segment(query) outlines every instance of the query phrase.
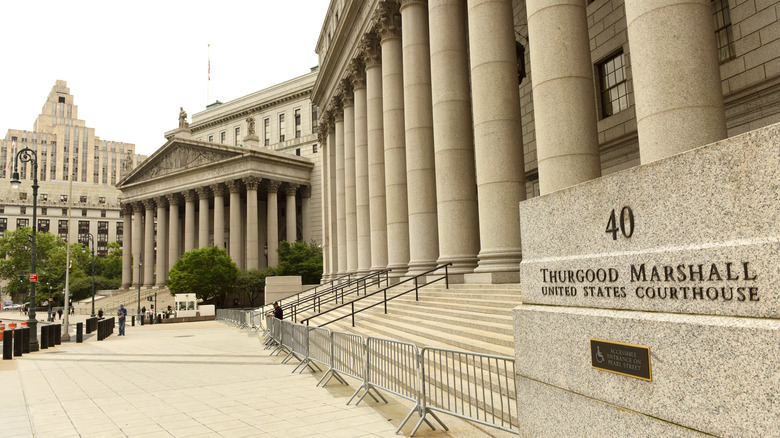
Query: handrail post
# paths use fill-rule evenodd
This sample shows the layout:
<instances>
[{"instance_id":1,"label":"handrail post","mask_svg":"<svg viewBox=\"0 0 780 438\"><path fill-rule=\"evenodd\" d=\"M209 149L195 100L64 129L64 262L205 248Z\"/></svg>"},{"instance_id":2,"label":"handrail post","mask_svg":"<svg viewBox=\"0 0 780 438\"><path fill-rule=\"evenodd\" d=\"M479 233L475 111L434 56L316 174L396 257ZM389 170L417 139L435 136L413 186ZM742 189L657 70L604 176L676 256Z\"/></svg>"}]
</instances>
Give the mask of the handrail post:
<instances>
[{"instance_id":1,"label":"handrail post","mask_svg":"<svg viewBox=\"0 0 780 438\"><path fill-rule=\"evenodd\" d=\"M419 301L418 284L418 277L414 277L415 291L415 300L418 301Z\"/></svg>"},{"instance_id":2,"label":"handrail post","mask_svg":"<svg viewBox=\"0 0 780 438\"><path fill-rule=\"evenodd\" d=\"M351 313L352 327L355 327L355 315L354 306L354 302L351 302Z\"/></svg>"},{"instance_id":3,"label":"handrail post","mask_svg":"<svg viewBox=\"0 0 780 438\"><path fill-rule=\"evenodd\" d=\"M448 264L446 265L445 266L445 288L448 289L449 289L448 269L449 264Z\"/></svg>"},{"instance_id":4,"label":"handrail post","mask_svg":"<svg viewBox=\"0 0 780 438\"><path fill-rule=\"evenodd\" d=\"M387 314L387 292L386 288L383 292L384 300L383 299L384 309L384 313Z\"/></svg>"}]
</instances>

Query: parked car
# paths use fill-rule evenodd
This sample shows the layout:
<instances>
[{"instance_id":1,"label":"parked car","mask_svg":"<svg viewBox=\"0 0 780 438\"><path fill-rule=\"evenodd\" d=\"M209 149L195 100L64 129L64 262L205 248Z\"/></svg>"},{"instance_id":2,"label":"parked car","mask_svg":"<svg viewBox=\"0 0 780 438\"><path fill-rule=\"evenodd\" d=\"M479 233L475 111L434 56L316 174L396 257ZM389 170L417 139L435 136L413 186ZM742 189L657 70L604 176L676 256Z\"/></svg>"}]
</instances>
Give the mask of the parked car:
<instances>
[{"instance_id":1,"label":"parked car","mask_svg":"<svg viewBox=\"0 0 780 438\"><path fill-rule=\"evenodd\" d=\"M4 310L16 310L22 307L22 305L20 304L12 304L14 305L6 306L2 309Z\"/></svg>"}]
</instances>

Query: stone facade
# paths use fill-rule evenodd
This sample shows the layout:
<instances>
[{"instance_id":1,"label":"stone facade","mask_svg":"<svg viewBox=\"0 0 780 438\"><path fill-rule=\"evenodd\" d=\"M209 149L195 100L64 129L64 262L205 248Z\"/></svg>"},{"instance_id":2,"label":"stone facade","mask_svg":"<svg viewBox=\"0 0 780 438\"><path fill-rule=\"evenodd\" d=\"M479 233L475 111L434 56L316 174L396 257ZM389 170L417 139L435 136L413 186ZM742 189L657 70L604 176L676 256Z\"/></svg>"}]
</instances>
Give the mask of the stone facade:
<instances>
[{"instance_id":1,"label":"stone facade","mask_svg":"<svg viewBox=\"0 0 780 438\"><path fill-rule=\"evenodd\" d=\"M528 0L481 1L477 0L332 0L316 48L320 61L320 74L314 86L312 101L324 110L320 119L325 161L322 204L326 278L372 269L392 268L397 277L449 261L466 282L517 282L521 238L516 211L520 201L671 155L780 121L780 13L777 1L700 0L688 3L672 1L665 10L637 0L552 1ZM518 78L523 67L528 76Z\"/></svg>"},{"instance_id":2,"label":"stone facade","mask_svg":"<svg viewBox=\"0 0 780 438\"><path fill-rule=\"evenodd\" d=\"M19 172L22 183L19 189L11 189L10 182L13 166L12 148L15 143L15 153L27 147L37 152L39 189L37 227L58 235L72 242L85 241L85 233L92 233L96 243L96 255L106 255L108 242L123 242L123 227L120 210L121 193L115 187L116 182L147 157L135 154L135 144L102 140L95 135L95 129L87 126L85 121L78 119L78 108L65 81L57 80L30 131L10 129L0 143L0 160L6 164L0 171L5 184L0 184L0 230L14 230L23 226L32 226L32 174L28 164L19 164ZM72 205L71 222L68 226L67 207Z\"/></svg>"},{"instance_id":3,"label":"stone facade","mask_svg":"<svg viewBox=\"0 0 780 438\"><path fill-rule=\"evenodd\" d=\"M184 252L213 245L224 248L241 270L258 269L279 264L277 251L280 240L320 243L322 234L319 219L321 170L316 106L312 106L309 96L317 74L316 69L308 74L229 102L210 105L207 110L194 115L190 124L183 110L178 128L166 133L167 142L146 161L120 181L127 240L132 242L132 250L124 253L123 288L136 287L139 283L146 287L164 286L168 271ZM141 269L130 269L141 260Z\"/></svg>"}]
</instances>

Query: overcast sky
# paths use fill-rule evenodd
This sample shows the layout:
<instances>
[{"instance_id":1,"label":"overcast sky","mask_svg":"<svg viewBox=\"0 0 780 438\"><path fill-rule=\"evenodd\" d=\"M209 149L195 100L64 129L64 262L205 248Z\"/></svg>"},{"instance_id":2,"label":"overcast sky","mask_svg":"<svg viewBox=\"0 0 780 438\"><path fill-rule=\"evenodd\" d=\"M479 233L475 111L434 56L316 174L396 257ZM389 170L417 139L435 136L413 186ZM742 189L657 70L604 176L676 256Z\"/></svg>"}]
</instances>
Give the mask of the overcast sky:
<instances>
[{"instance_id":1,"label":"overcast sky","mask_svg":"<svg viewBox=\"0 0 780 438\"><path fill-rule=\"evenodd\" d=\"M209 46L211 65L209 101L225 102L304 74L318 64L315 47L330 0L282 0L206 1L138 0L130 2L98 1L0 0L0 138L10 129L30 130L56 80L66 80L78 108L80 117L102 139L136 144L138 153L150 155L165 143L164 132L178 127L179 106L184 107L189 117L205 109L207 101Z\"/></svg>"}]
</instances>

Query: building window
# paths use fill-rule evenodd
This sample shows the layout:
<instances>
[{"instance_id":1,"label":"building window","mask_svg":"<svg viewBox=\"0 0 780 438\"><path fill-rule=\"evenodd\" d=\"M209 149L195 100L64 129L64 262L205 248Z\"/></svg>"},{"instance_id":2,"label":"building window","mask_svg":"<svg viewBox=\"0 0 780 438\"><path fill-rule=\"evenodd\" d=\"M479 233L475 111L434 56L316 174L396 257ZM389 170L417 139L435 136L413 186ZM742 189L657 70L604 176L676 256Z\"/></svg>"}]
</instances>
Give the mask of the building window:
<instances>
[{"instance_id":1,"label":"building window","mask_svg":"<svg viewBox=\"0 0 780 438\"><path fill-rule=\"evenodd\" d=\"M315 143L312 147L312 153L314 154L318 153L318 145L316 144Z\"/></svg>"},{"instance_id":2,"label":"building window","mask_svg":"<svg viewBox=\"0 0 780 438\"><path fill-rule=\"evenodd\" d=\"M60 201L63 202L67 202L68 200L68 195L60 195Z\"/></svg>"},{"instance_id":3,"label":"building window","mask_svg":"<svg viewBox=\"0 0 780 438\"><path fill-rule=\"evenodd\" d=\"M235 127L234 132L234 145L237 146L239 145L240 131L240 127Z\"/></svg>"},{"instance_id":4,"label":"building window","mask_svg":"<svg viewBox=\"0 0 780 438\"><path fill-rule=\"evenodd\" d=\"M42 207L41 210L41 214L42 216L46 216L47 214L47 209L46 207Z\"/></svg>"},{"instance_id":5,"label":"building window","mask_svg":"<svg viewBox=\"0 0 780 438\"><path fill-rule=\"evenodd\" d=\"M61 239L67 241L68 235L68 220L59 220L58 223L58 234Z\"/></svg>"},{"instance_id":6,"label":"building window","mask_svg":"<svg viewBox=\"0 0 780 438\"><path fill-rule=\"evenodd\" d=\"M44 202L48 201L48 195L46 194L41 194L39 195L40 201Z\"/></svg>"},{"instance_id":7,"label":"building window","mask_svg":"<svg viewBox=\"0 0 780 438\"><path fill-rule=\"evenodd\" d=\"M21 206L20 209L20 214L24 215L25 213L26 215L26 206Z\"/></svg>"},{"instance_id":8,"label":"building window","mask_svg":"<svg viewBox=\"0 0 780 438\"><path fill-rule=\"evenodd\" d=\"M121 221L116 223L116 242L120 244L121 247L123 243L123 221L122 223Z\"/></svg>"},{"instance_id":9,"label":"building window","mask_svg":"<svg viewBox=\"0 0 780 438\"><path fill-rule=\"evenodd\" d=\"M224 131L220 133L220 143L223 144L225 143L226 137L226 132Z\"/></svg>"},{"instance_id":10,"label":"building window","mask_svg":"<svg viewBox=\"0 0 780 438\"><path fill-rule=\"evenodd\" d=\"M734 59L735 55L733 44L733 39L728 0L713 0L712 3L716 37L718 49L718 56L721 63Z\"/></svg>"},{"instance_id":11,"label":"building window","mask_svg":"<svg viewBox=\"0 0 780 438\"><path fill-rule=\"evenodd\" d=\"M283 114L279 114L279 141L281 142L285 141L285 114L281 113Z\"/></svg>"},{"instance_id":12,"label":"building window","mask_svg":"<svg viewBox=\"0 0 780 438\"><path fill-rule=\"evenodd\" d=\"M16 228L19 229L24 228L29 226L29 219L25 218L18 218L16 221Z\"/></svg>"},{"instance_id":13,"label":"building window","mask_svg":"<svg viewBox=\"0 0 780 438\"><path fill-rule=\"evenodd\" d=\"M300 109L295 109L294 112L295 135L295 138L300 138L301 136L301 113Z\"/></svg>"},{"instance_id":14,"label":"building window","mask_svg":"<svg viewBox=\"0 0 780 438\"><path fill-rule=\"evenodd\" d=\"M0 233L5 232L7 229L7 218L0 218Z\"/></svg>"},{"instance_id":15,"label":"building window","mask_svg":"<svg viewBox=\"0 0 780 438\"><path fill-rule=\"evenodd\" d=\"M46 233L48 233L50 228L50 221L47 219L39 219L38 222L38 231Z\"/></svg>"},{"instance_id":16,"label":"building window","mask_svg":"<svg viewBox=\"0 0 780 438\"><path fill-rule=\"evenodd\" d=\"M80 198L79 202L82 203L86 203L87 201L87 196L85 195L81 195Z\"/></svg>"},{"instance_id":17,"label":"building window","mask_svg":"<svg viewBox=\"0 0 780 438\"><path fill-rule=\"evenodd\" d=\"M0 206L0 214L5 213L4 208L4 206Z\"/></svg>"},{"instance_id":18,"label":"building window","mask_svg":"<svg viewBox=\"0 0 780 438\"><path fill-rule=\"evenodd\" d=\"M68 210L67 208L63 208L62 210L62 214L63 216L67 216L68 214Z\"/></svg>"},{"instance_id":19,"label":"building window","mask_svg":"<svg viewBox=\"0 0 780 438\"><path fill-rule=\"evenodd\" d=\"M301 154L301 150L300 148L296 148L295 153L295 155L300 156Z\"/></svg>"},{"instance_id":20,"label":"building window","mask_svg":"<svg viewBox=\"0 0 780 438\"><path fill-rule=\"evenodd\" d=\"M104 197L99 197L99 204L105 204L106 202L106 198Z\"/></svg>"},{"instance_id":21,"label":"building window","mask_svg":"<svg viewBox=\"0 0 780 438\"><path fill-rule=\"evenodd\" d=\"M213 135L209 135L208 138L208 142L212 142L213 144L213 137L214 139Z\"/></svg>"},{"instance_id":22,"label":"building window","mask_svg":"<svg viewBox=\"0 0 780 438\"><path fill-rule=\"evenodd\" d=\"M318 131L318 108L316 105L312 105L311 109L312 129L312 133L317 133Z\"/></svg>"},{"instance_id":23,"label":"building window","mask_svg":"<svg viewBox=\"0 0 780 438\"><path fill-rule=\"evenodd\" d=\"M265 118L263 122L264 128L264 145L269 147L270 143L270 118Z\"/></svg>"},{"instance_id":24,"label":"building window","mask_svg":"<svg viewBox=\"0 0 780 438\"><path fill-rule=\"evenodd\" d=\"M27 193L25 192L20 192L19 195L19 200L23 200L21 201L27 200Z\"/></svg>"},{"instance_id":25,"label":"building window","mask_svg":"<svg viewBox=\"0 0 780 438\"><path fill-rule=\"evenodd\" d=\"M622 51L598 65L601 94L601 101L602 117L605 118L617 113L628 108L628 97L625 71L624 56Z\"/></svg>"},{"instance_id":26,"label":"building window","mask_svg":"<svg viewBox=\"0 0 780 438\"><path fill-rule=\"evenodd\" d=\"M82 209L82 214L80 214L84 217L88 216L87 215L87 209Z\"/></svg>"},{"instance_id":27,"label":"building window","mask_svg":"<svg viewBox=\"0 0 780 438\"><path fill-rule=\"evenodd\" d=\"M88 236L87 236L90 232L90 221L78 221L78 242L84 244L88 244Z\"/></svg>"},{"instance_id":28,"label":"building window","mask_svg":"<svg viewBox=\"0 0 780 438\"><path fill-rule=\"evenodd\" d=\"M98 255L103 257L107 255L108 233L108 221L98 221L97 241Z\"/></svg>"},{"instance_id":29,"label":"building window","mask_svg":"<svg viewBox=\"0 0 780 438\"><path fill-rule=\"evenodd\" d=\"M105 218L107 214L107 211L105 210L101 210L100 218L101 216L101 218Z\"/></svg>"}]
</instances>

